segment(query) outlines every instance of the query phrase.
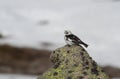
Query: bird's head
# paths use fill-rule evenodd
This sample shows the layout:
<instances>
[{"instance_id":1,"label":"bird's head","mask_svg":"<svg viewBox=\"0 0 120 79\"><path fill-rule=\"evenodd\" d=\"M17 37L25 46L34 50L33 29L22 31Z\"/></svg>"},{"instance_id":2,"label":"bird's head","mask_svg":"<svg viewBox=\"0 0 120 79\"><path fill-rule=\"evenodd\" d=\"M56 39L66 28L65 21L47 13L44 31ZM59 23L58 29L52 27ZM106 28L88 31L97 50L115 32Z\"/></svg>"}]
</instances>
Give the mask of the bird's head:
<instances>
[{"instance_id":1,"label":"bird's head","mask_svg":"<svg viewBox=\"0 0 120 79\"><path fill-rule=\"evenodd\" d=\"M65 35L69 35L73 33L72 32L68 30L65 30L64 33Z\"/></svg>"}]
</instances>

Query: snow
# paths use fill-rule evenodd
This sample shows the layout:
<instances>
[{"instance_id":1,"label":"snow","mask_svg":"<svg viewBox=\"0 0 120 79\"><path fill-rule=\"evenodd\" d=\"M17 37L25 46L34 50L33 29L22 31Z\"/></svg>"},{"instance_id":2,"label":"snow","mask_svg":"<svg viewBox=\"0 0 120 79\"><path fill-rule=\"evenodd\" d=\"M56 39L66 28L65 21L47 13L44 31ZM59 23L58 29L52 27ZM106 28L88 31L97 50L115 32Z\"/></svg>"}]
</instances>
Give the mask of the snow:
<instances>
[{"instance_id":1,"label":"snow","mask_svg":"<svg viewBox=\"0 0 120 79\"><path fill-rule=\"evenodd\" d=\"M0 74L0 78L3 79L37 79L37 76L24 75L16 74Z\"/></svg>"},{"instance_id":2,"label":"snow","mask_svg":"<svg viewBox=\"0 0 120 79\"><path fill-rule=\"evenodd\" d=\"M111 65L115 66L120 67L120 63L118 63L118 60L120 60L120 52L119 54L120 48L120 36L119 38L120 30L119 32L120 26L120 1L118 0L0 0L0 32L9 37L9 38L2 40L1 38L1 43L7 43L18 46L21 46L40 47L40 43L45 41L50 42L55 44L56 45L52 48L56 48L64 45L65 44L63 36L64 35L63 33L65 29L68 29L78 36L84 41L89 44L89 47L86 49L93 58L95 60L100 64L103 65ZM44 25L39 24L44 21L48 21L48 24Z\"/></svg>"},{"instance_id":3,"label":"snow","mask_svg":"<svg viewBox=\"0 0 120 79\"><path fill-rule=\"evenodd\" d=\"M26 75L14 74L0 74L0 78L3 79L37 79L38 77L39 76L34 76ZM120 78L112 78L115 79L120 79Z\"/></svg>"}]
</instances>

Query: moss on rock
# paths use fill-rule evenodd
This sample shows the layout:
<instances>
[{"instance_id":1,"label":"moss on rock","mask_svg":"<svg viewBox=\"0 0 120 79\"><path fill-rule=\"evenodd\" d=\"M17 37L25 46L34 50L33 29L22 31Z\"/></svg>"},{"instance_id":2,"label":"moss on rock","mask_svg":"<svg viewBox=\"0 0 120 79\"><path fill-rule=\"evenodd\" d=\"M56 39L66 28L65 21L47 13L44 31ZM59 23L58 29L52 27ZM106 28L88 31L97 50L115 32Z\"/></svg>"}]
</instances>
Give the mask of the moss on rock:
<instances>
[{"instance_id":1,"label":"moss on rock","mask_svg":"<svg viewBox=\"0 0 120 79\"><path fill-rule=\"evenodd\" d=\"M110 79L108 75L102 70L100 66L98 66L96 62L93 60L92 59L87 52L82 46L73 45L71 46L67 46L66 44L66 46L59 48L54 51L53 52L50 57L51 60L54 64L52 68L51 68L47 71L40 77L37 79Z\"/></svg>"}]
</instances>

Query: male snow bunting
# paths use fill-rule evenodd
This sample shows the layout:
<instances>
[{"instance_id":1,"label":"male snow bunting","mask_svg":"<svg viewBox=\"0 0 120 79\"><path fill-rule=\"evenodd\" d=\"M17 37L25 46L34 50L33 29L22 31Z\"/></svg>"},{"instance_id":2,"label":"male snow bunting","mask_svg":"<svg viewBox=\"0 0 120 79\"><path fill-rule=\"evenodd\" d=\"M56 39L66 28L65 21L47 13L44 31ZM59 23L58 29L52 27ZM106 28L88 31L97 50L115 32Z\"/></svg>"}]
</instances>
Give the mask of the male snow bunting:
<instances>
[{"instance_id":1,"label":"male snow bunting","mask_svg":"<svg viewBox=\"0 0 120 79\"><path fill-rule=\"evenodd\" d=\"M76 35L72 34L72 32L67 30L65 30L64 35L65 33L64 39L65 37L65 42L69 45L73 45L74 44L79 45L81 44L84 45L87 49L88 45L79 39Z\"/></svg>"}]
</instances>

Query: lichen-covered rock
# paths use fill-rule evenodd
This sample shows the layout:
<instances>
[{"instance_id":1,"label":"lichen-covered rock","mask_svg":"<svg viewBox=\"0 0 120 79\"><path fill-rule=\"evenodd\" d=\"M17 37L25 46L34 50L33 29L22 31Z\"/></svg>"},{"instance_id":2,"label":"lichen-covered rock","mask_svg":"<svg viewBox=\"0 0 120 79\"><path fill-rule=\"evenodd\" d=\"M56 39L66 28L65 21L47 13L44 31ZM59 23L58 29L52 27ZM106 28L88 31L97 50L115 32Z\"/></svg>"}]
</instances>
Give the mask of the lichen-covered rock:
<instances>
[{"instance_id":1,"label":"lichen-covered rock","mask_svg":"<svg viewBox=\"0 0 120 79\"><path fill-rule=\"evenodd\" d=\"M54 66L47 71L40 77L37 79L110 79L108 75L102 70L100 66L98 66L96 62L93 60L92 59L88 54L85 49L81 46L74 45L70 46L67 46L66 44L66 46L59 48L54 51L53 52L51 55L50 60L51 58L51 60L54 64Z\"/></svg>"}]
</instances>

